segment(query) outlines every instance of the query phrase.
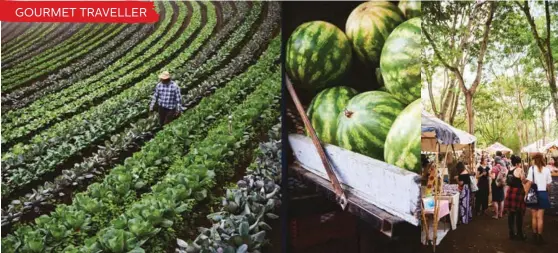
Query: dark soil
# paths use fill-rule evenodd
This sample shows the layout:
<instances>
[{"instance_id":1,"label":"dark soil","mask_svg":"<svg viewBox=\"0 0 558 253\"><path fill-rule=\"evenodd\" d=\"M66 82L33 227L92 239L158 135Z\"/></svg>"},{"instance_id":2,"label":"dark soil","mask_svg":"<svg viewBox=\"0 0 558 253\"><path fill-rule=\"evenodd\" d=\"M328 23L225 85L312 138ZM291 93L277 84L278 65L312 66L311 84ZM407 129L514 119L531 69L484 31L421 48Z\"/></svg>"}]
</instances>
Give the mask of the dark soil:
<instances>
[{"instance_id":1,"label":"dark soil","mask_svg":"<svg viewBox=\"0 0 558 253\"><path fill-rule=\"evenodd\" d=\"M436 248L436 252L448 253L530 253L557 252L558 244L558 216L545 215L545 224L543 236L546 242L546 245L537 245L533 243L532 236L530 211L528 209L524 219L524 232L527 237L527 241L512 241L508 239L507 216L497 220L492 219L491 217L486 215L478 217L473 217L473 221L466 225L459 225L456 230L448 232L448 234ZM424 246L420 253L429 253L433 251L431 246Z\"/></svg>"}]
</instances>

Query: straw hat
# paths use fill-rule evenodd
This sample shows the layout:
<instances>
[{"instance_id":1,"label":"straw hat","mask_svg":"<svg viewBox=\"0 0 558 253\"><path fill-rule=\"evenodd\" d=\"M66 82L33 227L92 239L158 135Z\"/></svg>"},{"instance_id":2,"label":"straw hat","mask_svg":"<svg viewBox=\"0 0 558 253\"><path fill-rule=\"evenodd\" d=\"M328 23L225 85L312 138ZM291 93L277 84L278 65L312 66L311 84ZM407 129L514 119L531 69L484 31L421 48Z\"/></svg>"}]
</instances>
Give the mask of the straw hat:
<instances>
[{"instance_id":1,"label":"straw hat","mask_svg":"<svg viewBox=\"0 0 558 253\"><path fill-rule=\"evenodd\" d=\"M170 77L170 73L167 71L163 71L158 77L161 79L169 79Z\"/></svg>"}]
</instances>

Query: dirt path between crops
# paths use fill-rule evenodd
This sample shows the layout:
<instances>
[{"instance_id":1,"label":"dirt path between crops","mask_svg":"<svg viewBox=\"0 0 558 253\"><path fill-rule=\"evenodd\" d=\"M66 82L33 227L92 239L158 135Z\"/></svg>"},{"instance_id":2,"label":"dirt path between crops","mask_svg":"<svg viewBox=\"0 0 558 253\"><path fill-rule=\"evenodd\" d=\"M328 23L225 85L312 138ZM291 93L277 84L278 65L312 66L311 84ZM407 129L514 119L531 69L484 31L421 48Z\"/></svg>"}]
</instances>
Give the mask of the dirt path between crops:
<instances>
[{"instance_id":1,"label":"dirt path between crops","mask_svg":"<svg viewBox=\"0 0 558 253\"><path fill-rule=\"evenodd\" d=\"M539 253L556 252L558 245L558 216L545 215L545 230L543 234L546 244L541 246L534 244L532 240L531 219L528 209L524 219L524 232L528 238L526 241L510 241L508 237L507 216L498 220L494 220L488 216L473 217L472 223L458 226L456 230L450 231L437 248L435 252L446 253ZM420 253L428 253L432 252L432 247L424 246Z\"/></svg>"}]
</instances>

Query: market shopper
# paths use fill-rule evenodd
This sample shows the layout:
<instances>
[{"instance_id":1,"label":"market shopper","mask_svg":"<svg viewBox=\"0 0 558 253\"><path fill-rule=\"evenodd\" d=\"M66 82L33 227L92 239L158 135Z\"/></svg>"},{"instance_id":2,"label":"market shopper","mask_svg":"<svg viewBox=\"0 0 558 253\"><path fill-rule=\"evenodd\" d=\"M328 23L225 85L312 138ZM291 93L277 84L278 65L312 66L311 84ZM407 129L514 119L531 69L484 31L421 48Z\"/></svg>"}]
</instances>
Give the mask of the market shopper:
<instances>
[{"instance_id":1,"label":"market shopper","mask_svg":"<svg viewBox=\"0 0 558 253\"><path fill-rule=\"evenodd\" d=\"M536 188L538 203L527 206L531 209L533 237L536 243L543 244L544 242L542 235L543 231L544 217L544 210L550 208L549 195L550 185L552 181L550 169L545 165L543 155L539 153L533 156L533 165L529 169L527 176L527 182L524 189L528 189L534 185Z\"/></svg>"},{"instance_id":2,"label":"market shopper","mask_svg":"<svg viewBox=\"0 0 558 253\"><path fill-rule=\"evenodd\" d=\"M463 162L458 162L456 167L458 174L458 183L460 191L459 202L459 222L463 224L468 224L472 219L472 210L470 201L471 193L471 184L470 173L466 168Z\"/></svg>"},{"instance_id":3,"label":"market shopper","mask_svg":"<svg viewBox=\"0 0 558 253\"><path fill-rule=\"evenodd\" d=\"M495 213L493 217L494 219L503 218L504 191L505 179L507 172L505 164L499 155L494 158L494 165L491 171L491 176L492 182L491 186L492 194L492 202L494 209Z\"/></svg>"},{"instance_id":4,"label":"market shopper","mask_svg":"<svg viewBox=\"0 0 558 253\"><path fill-rule=\"evenodd\" d=\"M513 167L508 171L507 178L507 183L508 187L504 207L508 214L508 220L509 238L513 240L525 240L525 236L523 232L523 219L526 207L525 202L525 195L524 184L526 181L525 174L522 165L522 159L518 156L511 156L511 162Z\"/></svg>"},{"instance_id":5,"label":"market shopper","mask_svg":"<svg viewBox=\"0 0 558 253\"><path fill-rule=\"evenodd\" d=\"M167 71L163 71L159 76L160 81L157 84L154 90L154 93L151 102L149 106L149 111L152 113L157 105L157 109L159 118L159 122L161 126L168 123L178 116L182 109L181 104L181 94L180 89L177 84L173 81L171 79L170 73Z\"/></svg>"},{"instance_id":6,"label":"market shopper","mask_svg":"<svg viewBox=\"0 0 558 253\"><path fill-rule=\"evenodd\" d=\"M557 163L558 157L551 157L549 160L548 166L551 172L558 172L558 161Z\"/></svg>"},{"instance_id":7,"label":"market shopper","mask_svg":"<svg viewBox=\"0 0 558 253\"><path fill-rule=\"evenodd\" d=\"M476 193L475 211L478 216L484 214L488 207L489 193L489 178L490 169L488 166L487 159L483 156L481 159L479 167L477 168L478 178L478 184L477 182L478 190Z\"/></svg>"}]
</instances>

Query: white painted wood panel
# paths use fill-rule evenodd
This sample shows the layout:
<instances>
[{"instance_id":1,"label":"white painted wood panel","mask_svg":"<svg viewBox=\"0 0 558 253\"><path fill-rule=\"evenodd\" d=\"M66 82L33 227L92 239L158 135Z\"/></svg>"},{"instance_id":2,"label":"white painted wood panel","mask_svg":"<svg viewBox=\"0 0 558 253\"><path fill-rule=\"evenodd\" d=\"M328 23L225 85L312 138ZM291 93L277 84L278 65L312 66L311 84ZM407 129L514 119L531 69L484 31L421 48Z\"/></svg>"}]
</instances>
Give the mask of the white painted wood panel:
<instances>
[{"instance_id":1,"label":"white painted wood panel","mask_svg":"<svg viewBox=\"0 0 558 253\"><path fill-rule=\"evenodd\" d=\"M388 212L414 225L419 225L420 195L420 175L386 163L333 145L325 145L324 147L337 174L338 179L343 185L344 189ZM328 180L327 174L320 158L310 138L297 134L289 134L289 141L296 158L304 168Z\"/></svg>"}]
</instances>

